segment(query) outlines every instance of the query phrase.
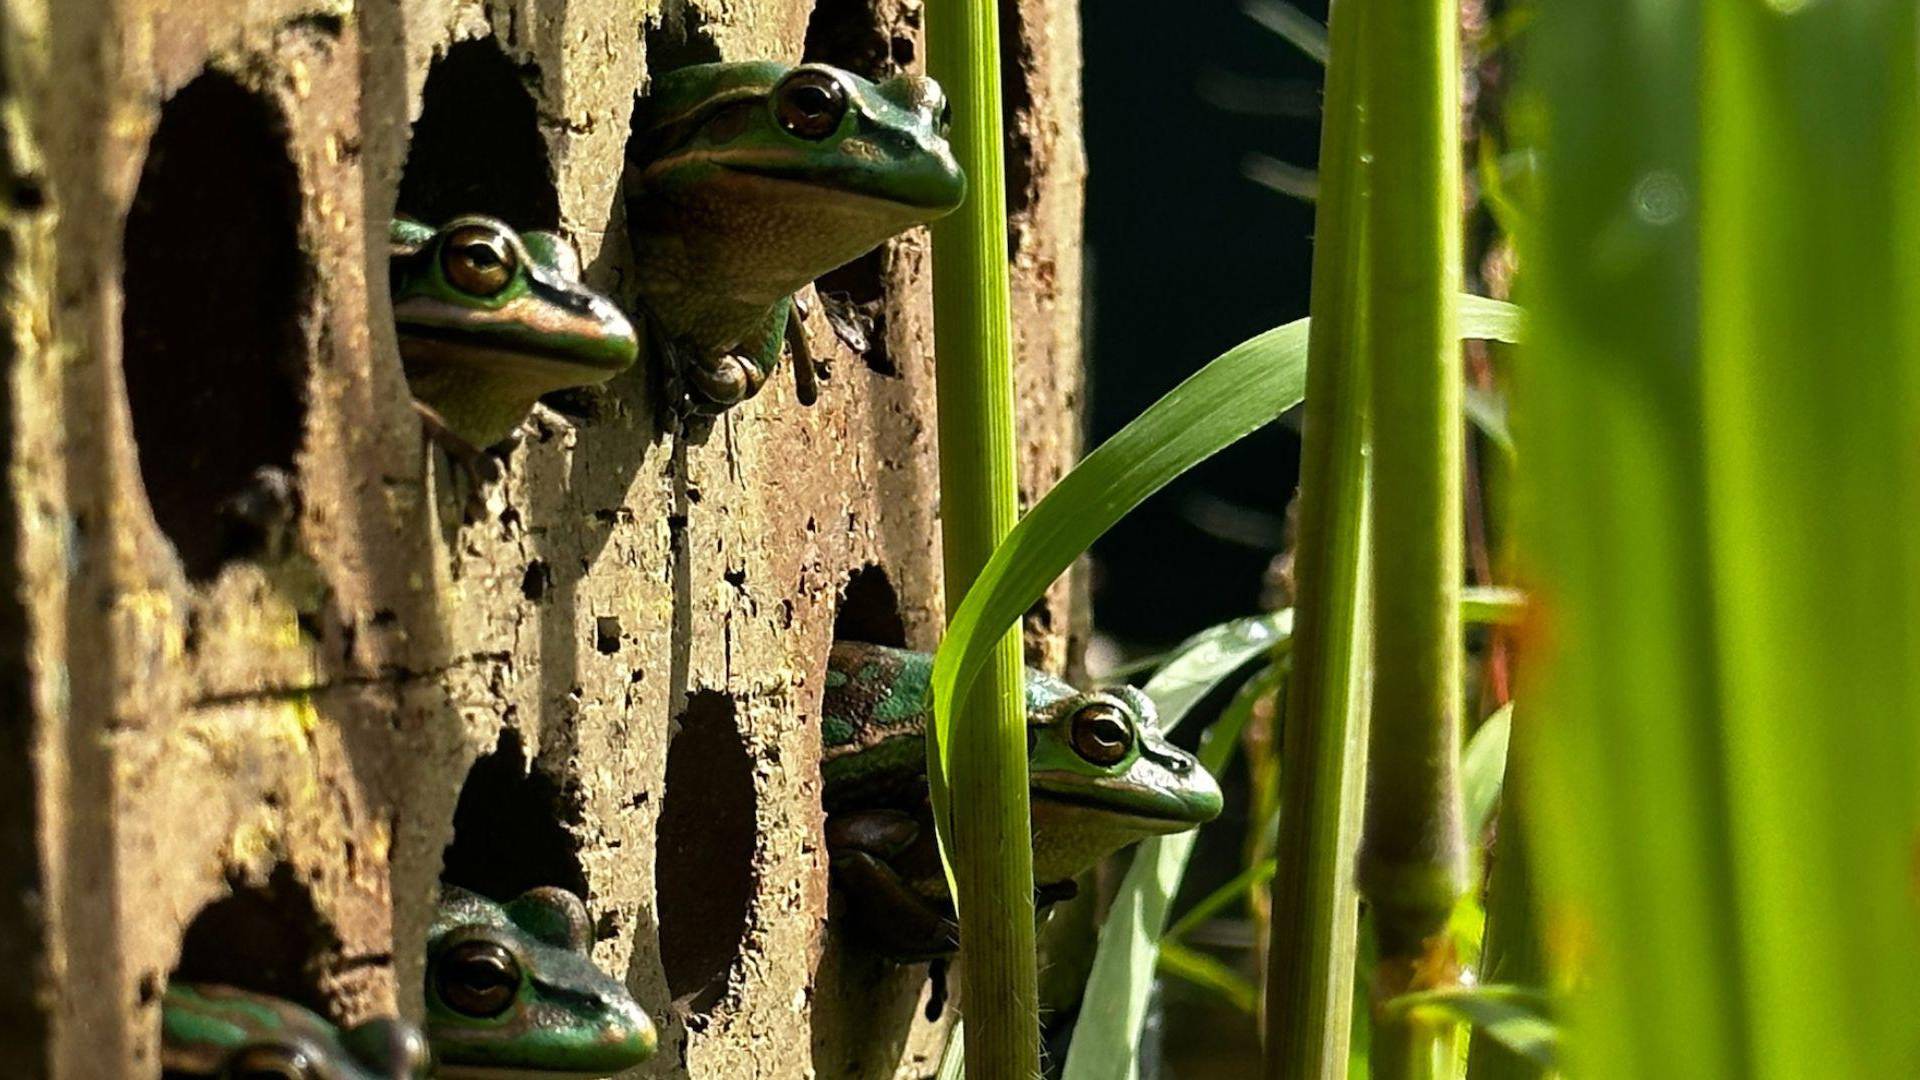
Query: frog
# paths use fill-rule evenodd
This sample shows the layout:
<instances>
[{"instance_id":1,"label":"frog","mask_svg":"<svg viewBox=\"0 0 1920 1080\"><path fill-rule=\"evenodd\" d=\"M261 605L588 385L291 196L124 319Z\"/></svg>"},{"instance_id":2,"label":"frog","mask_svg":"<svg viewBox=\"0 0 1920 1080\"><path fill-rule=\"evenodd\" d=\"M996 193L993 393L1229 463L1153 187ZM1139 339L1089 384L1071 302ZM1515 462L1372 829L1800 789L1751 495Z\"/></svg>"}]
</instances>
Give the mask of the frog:
<instances>
[{"instance_id":1,"label":"frog","mask_svg":"<svg viewBox=\"0 0 1920 1080\"><path fill-rule=\"evenodd\" d=\"M163 994L161 1060L165 1077L218 1077L224 1080L416 1080L428 1075L429 1055L423 1036L410 1024L394 1018L374 1019L343 1031L308 1009L285 999L222 984L173 981Z\"/></svg>"},{"instance_id":2,"label":"frog","mask_svg":"<svg viewBox=\"0 0 1920 1080\"><path fill-rule=\"evenodd\" d=\"M390 291L399 349L415 405L429 433L467 464L515 431L543 395L572 388L596 386L631 368L639 357L639 337L632 322L614 301L582 283L579 254L565 238L550 231L517 231L498 218L468 213L435 227L405 217L390 220Z\"/></svg>"},{"instance_id":3,"label":"frog","mask_svg":"<svg viewBox=\"0 0 1920 1080\"><path fill-rule=\"evenodd\" d=\"M649 349L665 353L669 402L685 416L715 416L757 395L780 363L783 342L792 349L799 402L812 405L822 375L795 309L795 294L811 280L860 257L901 232L947 215L962 203L968 183L947 141L951 107L937 81L908 73L877 83L828 64L756 60L707 63L677 69L659 77L638 109L625 183L626 228L635 259L638 305L649 324Z\"/></svg>"},{"instance_id":4,"label":"frog","mask_svg":"<svg viewBox=\"0 0 1920 1080\"><path fill-rule=\"evenodd\" d=\"M620 982L602 972L589 958L593 927L585 903L576 894L557 886L537 886L504 903L458 886L443 883L429 936L426 980L427 1034L435 1055L438 1076L450 1078L606 1077L637 1065L654 1055L659 1040L652 1020Z\"/></svg>"},{"instance_id":5,"label":"frog","mask_svg":"<svg viewBox=\"0 0 1920 1080\"><path fill-rule=\"evenodd\" d=\"M860 642L836 641L830 647L821 707L822 779L830 875L845 904L844 924L881 954L902 961L943 960L958 947L958 928L933 832L925 765L925 732L931 717L932 654ZM1219 816L1222 790L1196 758L1161 735L1152 699L1127 685L1084 691L1046 673L1029 669L1025 682L1036 903L1040 908L1073 895L1074 879L1107 856L1140 839L1191 830Z\"/></svg>"}]
</instances>

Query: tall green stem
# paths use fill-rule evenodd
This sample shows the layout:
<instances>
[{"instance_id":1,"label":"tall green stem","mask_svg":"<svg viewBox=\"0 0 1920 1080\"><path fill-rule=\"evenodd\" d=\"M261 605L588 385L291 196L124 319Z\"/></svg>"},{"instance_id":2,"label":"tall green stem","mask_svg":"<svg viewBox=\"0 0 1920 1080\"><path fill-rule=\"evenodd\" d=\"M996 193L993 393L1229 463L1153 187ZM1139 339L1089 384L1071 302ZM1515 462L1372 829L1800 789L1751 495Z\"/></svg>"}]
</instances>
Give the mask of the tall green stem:
<instances>
[{"instance_id":1,"label":"tall green stem","mask_svg":"<svg viewBox=\"0 0 1920 1080\"><path fill-rule=\"evenodd\" d=\"M1265 1006L1266 1075L1273 1080L1346 1076L1358 903L1353 884L1353 856L1358 830L1365 720L1361 679L1367 634L1362 602L1366 475L1366 375L1360 351L1367 284L1363 277L1366 117L1361 45L1366 0L1342 0L1333 6L1319 166L1321 192L1316 211L1308 375L1295 572L1297 596L1292 666L1283 729L1279 830L1275 852Z\"/></svg>"},{"instance_id":2,"label":"tall green stem","mask_svg":"<svg viewBox=\"0 0 1920 1080\"><path fill-rule=\"evenodd\" d=\"M953 102L950 142L971 186L962 208L934 227L934 286L943 546L949 615L1017 517L1017 496L997 4L991 0L936 0L928 5L928 68L944 85ZM973 1080L1023 1080L1039 1074L1033 889L1022 658L1017 628L1003 637L955 719L946 785L951 807L947 838L962 925L966 1063Z\"/></svg>"},{"instance_id":3,"label":"tall green stem","mask_svg":"<svg viewBox=\"0 0 1920 1080\"><path fill-rule=\"evenodd\" d=\"M1375 666L1365 828L1358 881L1374 912L1380 952L1374 983L1375 1000L1452 983L1457 973L1446 925L1467 881L1458 764L1463 652L1458 607L1463 563L1461 365L1455 306L1461 260L1457 80L1457 12L1454 0L1416 0L1383 12L1367 26L1372 186L1369 200L1367 342L1370 359ZM1445 1046L1452 1028L1407 1009L1396 1017L1376 1009L1372 1056L1375 1076L1424 1076L1451 1058Z\"/></svg>"}]
</instances>

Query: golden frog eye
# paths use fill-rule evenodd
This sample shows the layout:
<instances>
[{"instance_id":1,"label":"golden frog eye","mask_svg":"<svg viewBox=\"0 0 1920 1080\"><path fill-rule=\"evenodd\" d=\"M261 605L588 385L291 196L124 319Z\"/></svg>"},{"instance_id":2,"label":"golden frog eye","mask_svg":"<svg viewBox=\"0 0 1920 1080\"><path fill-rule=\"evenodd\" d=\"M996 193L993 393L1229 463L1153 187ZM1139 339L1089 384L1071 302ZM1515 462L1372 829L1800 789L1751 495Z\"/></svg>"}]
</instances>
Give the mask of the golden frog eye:
<instances>
[{"instance_id":1,"label":"golden frog eye","mask_svg":"<svg viewBox=\"0 0 1920 1080\"><path fill-rule=\"evenodd\" d=\"M1107 702L1097 702L1084 707L1073 715L1071 726L1071 742L1076 753L1089 762L1101 766L1111 766L1123 760L1132 748L1134 735L1133 728L1119 708Z\"/></svg>"},{"instance_id":2,"label":"golden frog eye","mask_svg":"<svg viewBox=\"0 0 1920 1080\"><path fill-rule=\"evenodd\" d=\"M228 1065L223 1075L229 1080L313 1080L316 1074L306 1054L298 1049L274 1046L253 1046L242 1050Z\"/></svg>"},{"instance_id":3,"label":"golden frog eye","mask_svg":"<svg viewBox=\"0 0 1920 1080\"><path fill-rule=\"evenodd\" d=\"M500 944L484 941L472 941L454 945L435 964L435 986L441 1000L454 1010L466 1016L483 1019L498 1016L509 1008L516 998L521 980L521 968L513 954Z\"/></svg>"},{"instance_id":4,"label":"golden frog eye","mask_svg":"<svg viewBox=\"0 0 1920 1080\"><path fill-rule=\"evenodd\" d=\"M790 133L810 141L821 141L839 128L848 106L845 88L837 79L823 72L804 69L790 76L776 88L774 95L774 113L781 126Z\"/></svg>"},{"instance_id":5,"label":"golden frog eye","mask_svg":"<svg viewBox=\"0 0 1920 1080\"><path fill-rule=\"evenodd\" d=\"M457 289L476 296L489 297L498 293L510 283L517 269L517 257L512 243L497 229L481 225L469 225L457 229L443 244L440 258L443 271L448 281Z\"/></svg>"}]
</instances>

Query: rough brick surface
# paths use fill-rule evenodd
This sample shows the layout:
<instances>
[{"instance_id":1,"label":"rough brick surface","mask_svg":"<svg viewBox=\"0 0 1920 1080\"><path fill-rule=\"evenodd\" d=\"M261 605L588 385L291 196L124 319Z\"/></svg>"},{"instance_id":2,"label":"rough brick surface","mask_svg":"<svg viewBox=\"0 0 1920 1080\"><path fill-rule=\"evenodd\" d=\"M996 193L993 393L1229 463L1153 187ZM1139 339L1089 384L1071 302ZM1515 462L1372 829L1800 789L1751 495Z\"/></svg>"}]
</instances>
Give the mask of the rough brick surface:
<instances>
[{"instance_id":1,"label":"rough brick surface","mask_svg":"<svg viewBox=\"0 0 1920 1080\"><path fill-rule=\"evenodd\" d=\"M483 512L467 524L446 458L425 449L405 391L385 296L385 225L398 202L488 212L574 238L592 282L620 297L631 272L618 195L630 115L651 71L701 59L810 56L878 75L921 64L919 0L710 0L665 5L604 0L6 0L0 17L0 298L7 498L0 507L0 956L18 976L0 994L0 1032L16 1076L84 1079L155 1074L158 994L171 973L241 981L297 997L344 1021L420 1007L421 943L442 869L502 889L555 881L585 890L600 934L595 954L663 1025L664 1052L638 1075L744 1077L930 1075L943 1027L922 1020L926 974L841 949L824 926L829 903L819 807L818 704L833 627L927 647L937 635L940 600L927 237L914 232L822 284L874 304L881 320L864 358L837 341L816 309L808 329L833 368L820 405L800 408L788 374L691 445L658 428L652 374L641 368L528 424ZM1024 493L1045 491L1078 443L1080 154L1076 9L1064 0L1006 2ZM298 490L284 549L223 559L212 510L259 465L284 467ZM1058 589L1028 627L1035 659L1063 663L1067 592Z\"/></svg>"}]
</instances>

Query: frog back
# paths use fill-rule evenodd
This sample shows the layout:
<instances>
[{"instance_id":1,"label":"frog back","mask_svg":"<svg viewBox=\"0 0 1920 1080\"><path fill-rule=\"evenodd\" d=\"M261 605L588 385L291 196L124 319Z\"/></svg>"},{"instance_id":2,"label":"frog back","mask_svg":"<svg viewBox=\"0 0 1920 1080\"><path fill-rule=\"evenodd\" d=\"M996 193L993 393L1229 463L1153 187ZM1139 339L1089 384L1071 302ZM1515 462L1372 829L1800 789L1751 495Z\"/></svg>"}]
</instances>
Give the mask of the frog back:
<instances>
[{"instance_id":1,"label":"frog back","mask_svg":"<svg viewBox=\"0 0 1920 1080\"><path fill-rule=\"evenodd\" d=\"M792 65L764 60L708 63L679 68L656 79L641 106L644 112L638 125L642 133L643 156L650 157L682 144L705 120L719 110L735 103L766 98Z\"/></svg>"},{"instance_id":2,"label":"frog back","mask_svg":"<svg viewBox=\"0 0 1920 1080\"><path fill-rule=\"evenodd\" d=\"M900 789L925 783L925 731L931 719L933 654L858 642L836 641L830 650L821 712L822 774L828 810L885 799ZM1034 724L1054 704L1077 693L1071 686L1044 673L1028 670L1026 684L1028 721Z\"/></svg>"}]
</instances>

